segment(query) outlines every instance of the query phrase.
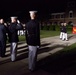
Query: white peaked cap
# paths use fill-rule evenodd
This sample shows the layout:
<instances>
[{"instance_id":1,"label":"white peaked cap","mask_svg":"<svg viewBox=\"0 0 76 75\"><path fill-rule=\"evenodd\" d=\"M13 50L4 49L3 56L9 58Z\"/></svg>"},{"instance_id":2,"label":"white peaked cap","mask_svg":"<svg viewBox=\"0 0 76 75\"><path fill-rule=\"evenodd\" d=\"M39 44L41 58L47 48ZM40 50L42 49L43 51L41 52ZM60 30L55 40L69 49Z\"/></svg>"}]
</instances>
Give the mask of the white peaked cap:
<instances>
[{"instance_id":1,"label":"white peaked cap","mask_svg":"<svg viewBox=\"0 0 76 75\"><path fill-rule=\"evenodd\" d=\"M36 11L29 11L30 14L34 14L38 12Z\"/></svg>"},{"instance_id":2,"label":"white peaked cap","mask_svg":"<svg viewBox=\"0 0 76 75\"><path fill-rule=\"evenodd\" d=\"M17 19L17 17L15 16L13 16L9 18L13 19Z\"/></svg>"}]
</instances>

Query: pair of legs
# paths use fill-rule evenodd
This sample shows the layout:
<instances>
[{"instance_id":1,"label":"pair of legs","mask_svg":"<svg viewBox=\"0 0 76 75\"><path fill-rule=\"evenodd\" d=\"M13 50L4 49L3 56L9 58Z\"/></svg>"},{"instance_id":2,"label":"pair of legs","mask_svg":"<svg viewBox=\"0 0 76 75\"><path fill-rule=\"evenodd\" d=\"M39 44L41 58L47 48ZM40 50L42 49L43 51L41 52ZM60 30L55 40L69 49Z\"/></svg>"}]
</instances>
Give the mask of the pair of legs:
<instances>
[{"instance_id":1,"label":"pair of legs","mask_svg":"<svg viewBox=\"0 0 76 75\"><path fill-rule=\"evenodd\" d=\"M66 40L67 41L68 40L67 35L67 33L63 33L63 37L62 40Z\"/></svg>"},{"instance_id":2,"label":"pair of legs","mask_svg":"<svg viewBox=\"0 0 76 75\"><path fill-rule=\"evenodd\" d=\"M15 61L16 60L17 52L17 42L12 42L11 45L11 61Z\"/></svg>"},{"instance_id":3,"label":"pair of legs","mask_svg":"<svg viewBox=\"0 0 76 75\"><path fill-rule=\"evenodd\" d=\"M60 32L60 39L64 38L63 37L63 32Z\"/></svg>"},{"instance_id":4,"label":"pair of legs","mask_svg":"<svg viewBox=\"0 0 76 75\"><path fill-rule=\"evenodd\" d=\"M29 70L33 71L35 69L37 57L37 46L28 46L29 50Z\"/></svg>"},{"instance_id":5,"label":"pair of legs","mask_svg":"<svg viewBox=\"0 0 76 75\"><path fill-rule=\"evenodd\" d=\"M60 39L64 40L68 40L67 35L67 33L61 32L60 35Z\"/></svg>"}]
</instances>

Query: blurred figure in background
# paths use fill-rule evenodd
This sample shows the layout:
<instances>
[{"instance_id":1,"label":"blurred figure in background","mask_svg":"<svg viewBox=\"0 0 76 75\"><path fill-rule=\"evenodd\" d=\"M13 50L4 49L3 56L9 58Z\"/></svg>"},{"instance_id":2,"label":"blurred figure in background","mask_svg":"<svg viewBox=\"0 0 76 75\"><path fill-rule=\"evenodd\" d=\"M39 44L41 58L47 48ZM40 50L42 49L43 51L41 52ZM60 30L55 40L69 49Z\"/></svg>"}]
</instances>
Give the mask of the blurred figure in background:
<instances>
[{"instance_id":1,"label":"blurred figure in background","mask_svg":"<svg viewBox=\"0 0 76 75\"><path fill-rule=\"evenodd\" d=\"M60 37L61 41L63 37L64 32L63 34L63 29L64 23L61 23L60 28Z\"/></svg>"},{"instance_id":2,"label":"blurred figure in background","mask_svg":"<svg viewBox=\"0 0 76 75\"><path fill-rule=\"evenodd\" d=\"M63 36L62 40L64 41L64 40L68 41L67 32L67 26L66 28L67 23L64 23L63 30Z\"/></svg>"},{"instance_id":3,"label":"blurred figure in background","mask_svg":"<svg viewBox=\"0 0 76 75\"><path fill-rule=\"evenodd\" d=\"M5 57L6 47L6 43L7 35L6 37L7 30L4 24L4 20L2 19L0 19L0 57Z\"/></svg>"}]
</instances>

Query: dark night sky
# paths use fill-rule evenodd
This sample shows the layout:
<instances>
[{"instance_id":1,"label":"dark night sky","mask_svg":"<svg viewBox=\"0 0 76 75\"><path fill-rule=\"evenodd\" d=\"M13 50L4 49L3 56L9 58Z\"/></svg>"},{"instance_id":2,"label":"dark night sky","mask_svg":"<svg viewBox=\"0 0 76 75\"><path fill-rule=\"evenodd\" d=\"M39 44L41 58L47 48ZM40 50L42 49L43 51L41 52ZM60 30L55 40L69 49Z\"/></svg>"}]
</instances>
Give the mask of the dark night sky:
<instances>
[{"instance_id":1,"label":"dark night sky","mask_svg":"<svg viewBox=\"0 0 76 75\"><path fill-rule=\"evenodd\" d=\"M38 11L40 15L45 15L51 13L51 12L64 11L65 8L68 1L71 1L69 0L2 0L0 3L0 16L2 16L6 17L12 15L21 15L22 14L24 16L23 14L27 14L29 10L37 10Z\"/></svg>"},{"instance_id":2,"label":"dark night sky","mask_svg":"<svg viewBox=\"0 0 76 75\"><path fill-rule=\"evenodd\" d=\"M58 7L62 5L67 1L65 0L61 1L63 0L2 0L0 3L0 9L3 11L9 11L16 10L14 11L22 10L26 9L24 10L31 10L29 9L33 10L31 9L36 9L41 11L50 9L52 7ZM46 12L47 12L47 11L46 10Z\"/></svg>"}]
</instances>

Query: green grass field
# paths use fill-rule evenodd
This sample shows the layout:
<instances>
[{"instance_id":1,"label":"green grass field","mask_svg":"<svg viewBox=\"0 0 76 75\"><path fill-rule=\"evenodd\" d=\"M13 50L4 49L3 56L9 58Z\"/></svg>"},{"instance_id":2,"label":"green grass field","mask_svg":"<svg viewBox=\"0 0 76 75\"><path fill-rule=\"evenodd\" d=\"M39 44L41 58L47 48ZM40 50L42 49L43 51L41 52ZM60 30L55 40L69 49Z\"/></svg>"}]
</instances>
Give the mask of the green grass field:
<instances>
[{"instance_id":1,"label":"green grass field","mask_svg":"<svg viewBox=\"0 0 76 75\"><path fill-rule=\"evenodd\" d=\"M44 38L48 37L59 36L60 35L60 31L55 31L45 30L41 30L40 33L40 38ZM19 36L19 40L22 41L26 40L25 39L25 36ZM68 34L71 34L73 32L69 31L68 30Z\"/></svg>"},{"instance_id":2,"label":"green grass field","mask_svg":"<svg viewBox=\"0 0 76 75\"><path fill-rule=\"evenodd\" d=\"M59 36L60 35L60 31L51 31L45 30L41 30L40 35L41 38L51 37L55 36ZM68 34L71 34L73 32L69 31L68 30Z\"/></svg>"}]
</instances>

